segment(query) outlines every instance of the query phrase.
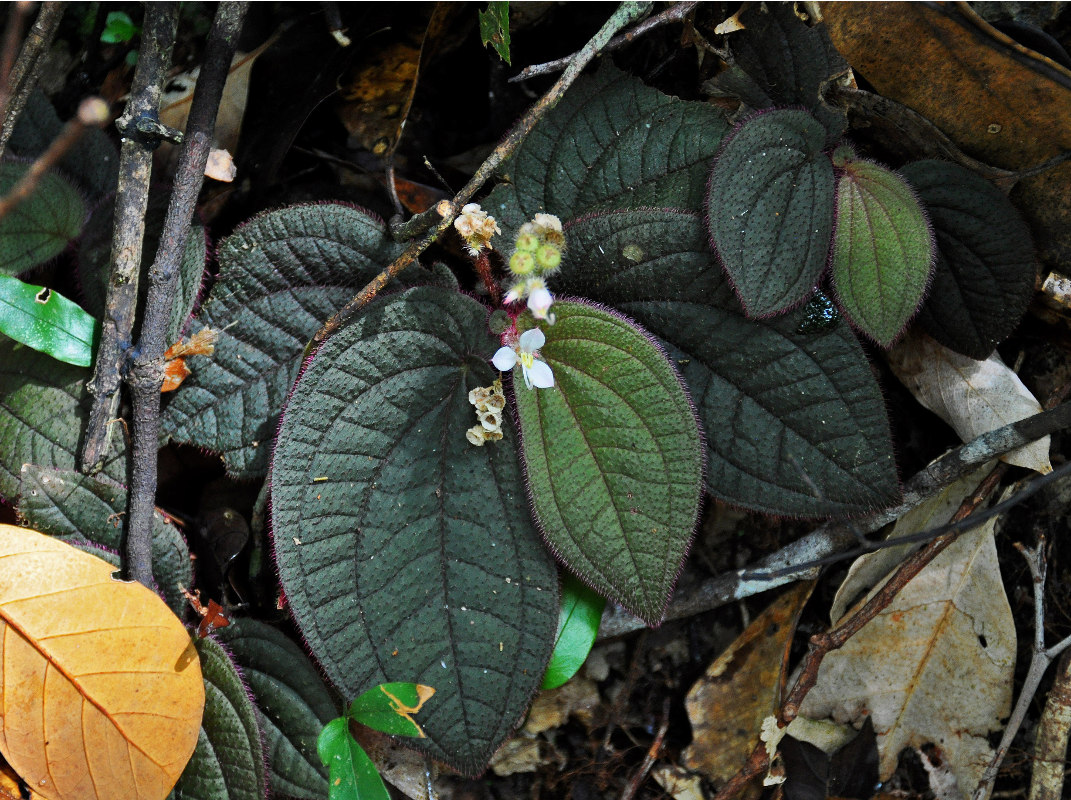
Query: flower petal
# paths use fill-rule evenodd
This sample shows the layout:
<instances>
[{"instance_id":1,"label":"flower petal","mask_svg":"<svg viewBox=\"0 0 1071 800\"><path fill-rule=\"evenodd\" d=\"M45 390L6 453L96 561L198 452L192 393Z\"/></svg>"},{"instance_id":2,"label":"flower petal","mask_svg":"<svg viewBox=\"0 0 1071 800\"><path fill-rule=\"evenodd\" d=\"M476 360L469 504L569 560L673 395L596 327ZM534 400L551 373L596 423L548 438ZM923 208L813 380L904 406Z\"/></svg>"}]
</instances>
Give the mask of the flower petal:
<instances>
[{"instance_id":1,"label":"flower petal","mask_svg":"<svg viewBox=\"0 0 1071 800\"><path fill-rule=\"evenodd\" d=\"M499 371L506 372L510 371L518 362L518 358L517 354L513 348L506 346L502 346L495 354L492 359L492 363Z\"/></svg>"},{"instance_id":2,"label":"flower petal","mask_svg":"<svg viewBox=\"0 0 1071 800\"><path fill-rule=\"evenodd\" d=\"M521 334L519 341L519 347L522 352L533 353L545 344L546 340L544 333L538 328L533 328Z\"/></svg>"},{"instance_id":3,"label":"flower petal","mask_svg":"<svg viewBox=\"0 0 1071 800\"><path fill-rule=\"evenodd\" d=\"M539 360L535 360L531 368L525 370L526 378L530 378L530 383L540 389L553 387L555 382L552 370L546 362Z\"/></svg>"},{"instance_id":4,"label":"flower petal","mask_svg":"<svg viewBox=\"0 0 1071 800\"><path fill-rule=\"evenodd\" d=\"M549 310L553 302L553 298L550 292L545 288L540 288L535 290L530 294L527 305L528 308L537 319L546 319Z\"/></svg>"}]
</instances>

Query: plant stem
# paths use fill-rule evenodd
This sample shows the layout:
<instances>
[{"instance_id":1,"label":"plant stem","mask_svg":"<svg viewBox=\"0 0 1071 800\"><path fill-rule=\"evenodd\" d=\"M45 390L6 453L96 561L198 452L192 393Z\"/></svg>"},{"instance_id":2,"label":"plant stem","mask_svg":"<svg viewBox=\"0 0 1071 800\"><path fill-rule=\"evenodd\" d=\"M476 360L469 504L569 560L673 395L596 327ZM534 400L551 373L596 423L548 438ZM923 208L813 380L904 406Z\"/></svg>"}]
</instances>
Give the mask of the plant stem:
<instances>
[{"instance_id":1,"label":"plant stem","mask_svg":"<svg viewBox=\"0 0 1071 800\"><path fill-rule=\"evenodd\" d=\"M67 3L60 2L47 2L42 4L38 17L28 34L18 57L7 79L7 88L14 91L6 100L3 110L3 124L0 130L0 158L2 158L8 142L15 128L27 101L36 86L44 61L44 54L48 52L54 38Z\"/></svg>"},{"instance_id":2,"label":"plant stem","mask_svg":"<svg viewBox=\"0 0 1071 800\"><path fill-rule=\"evenodd\" d=\"M599 54L616 32L648 12L652 2L626 2L621 4L607 22L571 60L569 65L555 84L524 116L490 155L452 201L444 200L428 211L413 218L395 233L396 237L402 239L424 234L423 238L415 241L391 264L364 287L348 304L329 319L313 337L309 347L315 347L374 298L389 281L406 268L449 227L460 210L493 174L498 165L511 155L543 116L556 105L587 64Z\"/></svg>"},{"instance_id":3,"label":"plant stem","mask_svg":"<svg viewBox=\"0 0 1071 800\"><path fill-rule=\"evenodd\" d=\"M121 147L111 255L112 270L108 282L101 336L95 359L94 373L86 388L93 400L80 459L81 471L88 473L98 470L108 449L112 422L116 417L122 373L127 365L136 308L152 162L153 144L140 137L124 136ZM129 129L138 118L156 117L175 39L178 14L178 2L158 2L147 5L139 56L126 109L116 124L122 129Z\"/></svg>"},{"instance_id":4,"label":"plant stem","mask_svg":"<svg viewBox=\"0 0 1071 800\"><path fill-rule=\"evenodd\" d=\"M165 340L183 255L212 142L215 120L248 3L244 2L220 2L206 43L204 60L189 114L173 190L155 260L148 274L149 284L144 317L129 379L133 403L134 425L133 459L127 537L124 550L126 575L151 586L151 537L153 505L157 481L157 459L161 384L163 379Z\"/></svg>"}]
</instances>

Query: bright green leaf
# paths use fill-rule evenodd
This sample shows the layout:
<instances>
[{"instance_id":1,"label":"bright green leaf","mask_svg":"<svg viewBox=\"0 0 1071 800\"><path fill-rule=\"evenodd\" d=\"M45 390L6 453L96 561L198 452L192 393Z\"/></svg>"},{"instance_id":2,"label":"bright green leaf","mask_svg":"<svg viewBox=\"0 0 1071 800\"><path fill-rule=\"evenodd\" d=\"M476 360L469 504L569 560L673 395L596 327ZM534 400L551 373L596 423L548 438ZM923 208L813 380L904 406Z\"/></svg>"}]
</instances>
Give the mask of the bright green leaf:
<instances>
[{"instance_id":1,"label":"bright green leaf","mask_svg":"<svg viewBox=\"0 0 1071 800\"><path fill-rule=\"evenodd\" d=\"M808 112L796 109L782 109L751 118L731 138L714 165L706 201L707 218L716 249L746 311L752 316L762 317L780 313L808 298L825 268L833 226L834 176L829 158L822 150L827 132Z\"/></svg>"},{"instance_id":2,"label":"bright green leaf","mask_svg":"<svg viewBox=\"0 0 1071 800\"><path fill-rule=\"evenodd\" d=\"M927 160L908 164L899 171L918 193L934 231L938 251L932 286L918 318L928 332L944 345L975 360L987 360L996 346L1014 331L1034 294L1036 267L1030 232L1021 215L1001 190L972 171L950 162Z\"/></svg>"},{"instance_id":3,"label":"bright green leaf","mask_svg":"<svg viewBox=\"0 0 1071 800\"><path fill-rule=\"evenodd\" d=\"M612 312L576 302L555 302L556 324L543 328L547 340L540 353L553 372L556 384L548 389L526 389L518 368L514 368L514 385L530 493L539 525L558 558L594 588L652 624L661 619L694 532L702 490L702 443L694 410L677 373L646 332Z\"/></svg>"},{"instance_id":4,"label":"bright green leaf","mask_svg":"<svg viewBox=\"0 0 1071 800\"><path fill-rule=\"evenodd\" d=\"M322 729L337 713L337 708L318 671L311 663L300 646L276 628L251 618L240 618L214 633L229 650L248 683L257 707L259 721L269 762L270 787L273 795L319 800L327 796L328 774L316 754L317 739Z\"/></svg>"},{"instance_id":5,"label":"bright green leaf","mask_svg":"<svg viewBox=\"0 0 1071 800\"><path fill-rule=\"evenodd\" d=\"M319 737L317 746L320 759L329 771L329 783L328 800L390 800L390 796L374 764L349 731L347 718L341 717L333 720L324 727Z\"/></svg>"},{"instance_id":6,"label":"bright green leaf","mask_svg":"<svg viewBox=\"0 0 1071 800\"><path fill-rule=\"evenodd\" d=\"M121 551L128 503L127 489L74 470L59 470L24 463L21 472L20 496L17 508L20 519L34 529L65 540L84 539L117 552ZM152 562L153 576L169 607L180 616L186 611L187 601L181 590L192 586L193 576L189 550L181 533L158 513L154 511L152 529Z\"/></svg>"},{"instance_id":7,"label":"bright green leaf","mask_svg":"<svg viewBox=\"0 0 1071 800\"><path fill-rule=\"evenodd\" d=\"M425 734L413 717L435 693L434 688L418 684L402 682L395 682L380 685L363 693L353 701L347 714L350 718L366 726L392 735L423 738Z\"/></svg>"},{"instance_id":8,"label":"bright green leaf","mask_svg":"<svg viewBox=\"0 0 1071 800\"><path fill-rule=\"evenodd\" d=\"M563 578L561 607L559 615L558 631L553 652L540 688L545 690L557 688L573 677L583 664L595 642L605 604L605 599L572 576L566 574Z\"/></svg>"},{"instance_id":9,"label":"bright green leaf","mask_svg":"<svg viewBox=\"0 0 1071 800\"><path fill-rule=\"evenodd\" d=\"M85 367L91 365L100 328L99 322L72 301L50 289L22 282L17 278L0 275L0 332L34 349L67 363Z\"/></svg>"},{"instance_id":10,"label":"bright green leaf","mask_svg":"<svg viewBox=\"0 0 1071 800\"><path fill-rule=\"evenodd\" d=\"M80 232L86 215L85 203L75 188L57 174L50 172L44 175L30 196L21 202L0 221L0 275L16 275L59 255ZM28 169L30 165L20 162L6 162L0 165L0 194L7 194Z\"/></svg>"},{"instance_id":11,"label":"bright green leaf","mask_svg":"<svg viewBox=\"0 0 1071 800\"><path fill-rule=\"evenodd\" d=\"M558 611L556 570L532 523L511 424L503 424L504 439L477 448L467 442L466 431L479 423L468 392L493 383L496 375L489 361L500 342L487 331L487 308L457 291L421 287L380 298L323 344L307 364L289 400L278 431L272 465L272 528L279 571L295 621L327 676L351 698L384 682L412 681L436 687L436 696L419 718L427 737L410 745L469 774L479 773L521 720L546 666Z\"/></svg>"},{"instance_id":12,"label":"bright green leaf","mask_svg":"<svg viewBox=\"0 0 1071 800\"><path fill-rule=\"evenodd\" d=\"M932 267L933 239L921 207L912 190L899 175L883 167L847 156L837 183L837 206L832 265L833 286L843 310L860 330L883 347L889 347L901 333L918 308L926 289Z\"/></svg>"},{"instance_id":13,"label":"bright green leaf","mask_svg":"<svg viewBox=\"0 0 1071 800\"><path fill-rule=\"evenodd\" d=\"M481 42L485 46L490 43L503 61L510 65L509 1L505 0L492 0L488 5L486 10L478 12Z\"/></svg>"},{"instance_id":14,"label":"bright green leaf","mask_svg":"<svg viewBox=\"0 0 1071 800\"><path fill-rule=\"evenodd\" d=\"M129 15L121 11L112 11L107 14L105 26L100 36L100 41L107 44L119 44L129 42L141 29L134 24Z\"/></svg>"},{"instance_id":15,"label":"bright green leaf","mask_svg":"<svg viewBox=\"0 0 1071 800\"><path fill-rule=\"evenodd\" d=\"M195 639L205 686L205 706L201 729L196 749L174 789L172 797L176 800L263 800L267 790L263 750L255 710L240 676L226 651L212 638Z\"/></svg>"},{"instance_id":16,"label":"bright green leaf","mask_svg":"<svg viewBox=\"0 0 1071 800\"><path fill-rule=\"evenodd\" d=\"M552 290L589 297L620 309L666 342L699 410L707 447L706 488L711 494L732 504L780 515L812 517L855 514L896 502L899 491L884 401L866 356L848 326L834 318L812 329L813 314L804 308L771 320L747 319L708 246L704 222L696 215L679 211L645 210L589 216L566 228L569 247L561 272L550 281Z\"/></svg>"}]
</instances>

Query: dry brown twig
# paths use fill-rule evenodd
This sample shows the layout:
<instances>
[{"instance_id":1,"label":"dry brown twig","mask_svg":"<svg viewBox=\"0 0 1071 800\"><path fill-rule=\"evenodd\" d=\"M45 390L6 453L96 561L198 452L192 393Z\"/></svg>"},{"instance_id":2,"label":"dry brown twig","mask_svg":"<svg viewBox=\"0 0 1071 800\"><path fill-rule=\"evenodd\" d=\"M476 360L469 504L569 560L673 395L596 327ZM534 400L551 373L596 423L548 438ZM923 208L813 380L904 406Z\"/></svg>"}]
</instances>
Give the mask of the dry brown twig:
<instances>
[{"instance_id":1,"label":"dry brown twig","mask_svg":"<svg viewBox=\"0 0 1071 800\"><path fill-rule=\"evenodd\" d=\"M27 35L20 52L6 79L7 95L4 99L2 122L0 129L0 157L2 157L28 99L36 86L44 63L44 57L53 42L66 6L64 2L47 2L42 4L37 19Z\"/></svg>"},{"instance_id":2,"label":"dry brown twig","mask_svg":"<svg viewBox=\"0 0 1071 800\"><path fill-rule=\"evenodd\" d=\"M1057 676L1051 688L1035 734L1033 765L1028 800L1060 800L1063 795L1065 764L1068 740L1071 733L1071 651L1064 651L1057 668Z\"/></svg>"}]
</instances>

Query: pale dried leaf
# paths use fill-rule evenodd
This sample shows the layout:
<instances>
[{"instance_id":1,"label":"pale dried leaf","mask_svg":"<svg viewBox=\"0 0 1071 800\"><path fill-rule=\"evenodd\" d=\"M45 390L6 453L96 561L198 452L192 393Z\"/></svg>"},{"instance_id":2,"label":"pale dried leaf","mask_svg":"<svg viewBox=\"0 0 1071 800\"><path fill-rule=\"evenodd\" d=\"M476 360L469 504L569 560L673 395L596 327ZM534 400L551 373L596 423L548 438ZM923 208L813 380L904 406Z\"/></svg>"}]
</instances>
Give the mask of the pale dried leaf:
<instances>
[{"instance_id":1,"label":"pale dried leaf","mask_svg":"<svg viewBox=\"0 0 1071 800\"><path fill-rule=\"evenodd\" d=\"M921 404L945 420L966 443L981 434L1042 412L1041 405L1013 371L995 354L985 361L977 361L958 354L923 334L910 334L888 352L890 367ZM1001 460L1046 474L1053 470L1049 459L1049 436L1004 455Z\"/></svg>"},{"instance_id":2,"label":"pale dried leaf","mask_svg":"<svg viewBox=\"0 0 1071 800\"><path fill-rule=\"evenodd\" d=\"M233 159L228 151L224 149L211 149L205 168L205 176L222 182L233 182L237 172Z\"/></svg>"},{"instance_id":3,"label":"pale dried leaf","mask_svg":"<svg viewBox=\"0 0 1071 800\"><path fill-rule=\"evenodd\" d=\"M973 791L993 753L986 736L1000 728L1010 709L1016 642L1014 623L1001 579L994 540L995 520L960 537L914 578L884 611L839 649L824 657L816 684L803 703L801 714L813 719L831 718L859 726L869 714L877 734L881 780L891 777L903 747L937 743L966 795Z\"/></svg>"},{"instance_id":4,"label":"pale dried leaf","mask_svg":"<svg viewBox=\"0 0 1071 800\"><path fill-rule=\"evenodd\" d=\"M918 542L885 547L855 559L835 596L830 613L831 624L836 625L847 611L849 606L863 594L884 584L884 579L910 554L922 546L925 542ZM884 538L891 540L915 534L947 524L960 505L976 488L992 468L995 462L989 462L963 478L951 484L932 497L901 516Z\"/></svg>"}]
</instances>

